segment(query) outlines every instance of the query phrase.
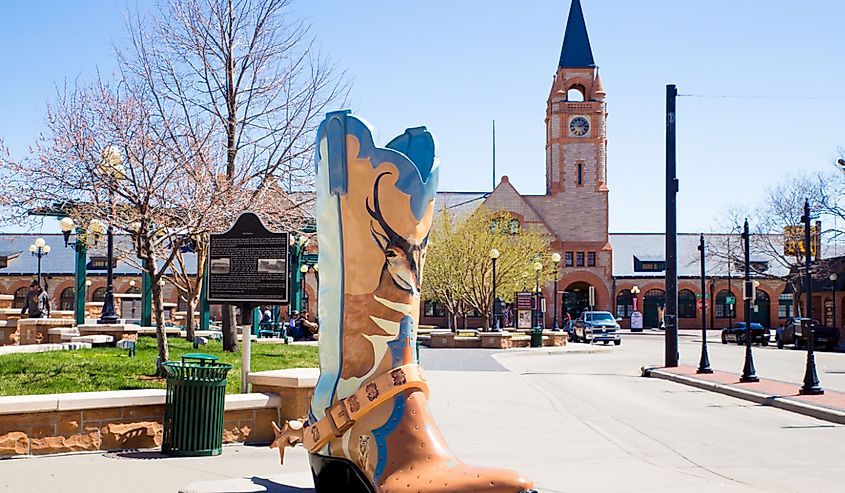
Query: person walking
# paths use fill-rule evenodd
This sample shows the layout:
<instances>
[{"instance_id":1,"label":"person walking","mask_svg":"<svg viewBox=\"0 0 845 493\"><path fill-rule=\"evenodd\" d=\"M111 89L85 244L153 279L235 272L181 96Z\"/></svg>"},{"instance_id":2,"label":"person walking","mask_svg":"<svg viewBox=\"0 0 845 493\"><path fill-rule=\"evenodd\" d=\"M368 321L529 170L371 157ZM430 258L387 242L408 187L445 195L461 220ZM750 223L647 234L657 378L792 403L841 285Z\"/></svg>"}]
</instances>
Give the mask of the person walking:
<instances>
[{"instance_id":1,"label":"person walking","mask_svg":"<svg viewBox=\"0 0 845 493\"><path fill-rule=\"evenodd\" d=\"M21 311L22 316L26 313L28 318L49 318L50 314L50 309L49 298L47 294L41 287L37 280L33 280Z\"/></svg>"}]
</instances>

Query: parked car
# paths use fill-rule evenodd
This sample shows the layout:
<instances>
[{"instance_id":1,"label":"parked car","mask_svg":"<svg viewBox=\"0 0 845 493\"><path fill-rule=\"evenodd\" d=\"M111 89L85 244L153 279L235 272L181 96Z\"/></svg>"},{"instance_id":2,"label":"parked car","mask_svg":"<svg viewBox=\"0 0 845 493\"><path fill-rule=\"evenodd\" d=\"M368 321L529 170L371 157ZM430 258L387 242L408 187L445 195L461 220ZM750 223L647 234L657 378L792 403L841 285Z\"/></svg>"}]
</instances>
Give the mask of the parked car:
<instances>
[{"instance_id":1,"label":"parked car","mask_svg":"<svg viewBox=\"0 0 845 493\"><path fill-rule=\"evenodd\" d=\"M602 311L584 311L579 318L574 321L573 341L579 341L587 343L602 342L605 344L612 342L617 346L621 344L621 336L619 332L620 327L617 320L610 312Z\"/></svg>"},{"instance_id":2,"label":"parked car","mask_svg":"<svg viewBox=\"0 0 845 493\"><path fill-rule=\"evenodd\" d=\"M788 318L783 327L778 328L776 335L777 348L782 348L788 344L793 345L794 348L799 349L805 347L808 341L808 337L811 322L814 337L814 347L823 347L826 349L831 350L839 344L840 337L840 333L837 328L823 326L818 320L814 319L810 322L808 318Z\"/></svg>"},{"instance_id":3,"label":"parked car","mask_svg":"<svg viewBox=\"0 0 845 493\"><path fill-rule=\"evenodd\" d=\"M746 326L745 322L736 322L733 326L722 329L721 340L723 344L727 344L731 342L741 345L746 343ZM770 339L770 330L764 327L759 323L752 322L750 327L752 343L758 343L767 346Z\"/></svg>"}]
</instances>

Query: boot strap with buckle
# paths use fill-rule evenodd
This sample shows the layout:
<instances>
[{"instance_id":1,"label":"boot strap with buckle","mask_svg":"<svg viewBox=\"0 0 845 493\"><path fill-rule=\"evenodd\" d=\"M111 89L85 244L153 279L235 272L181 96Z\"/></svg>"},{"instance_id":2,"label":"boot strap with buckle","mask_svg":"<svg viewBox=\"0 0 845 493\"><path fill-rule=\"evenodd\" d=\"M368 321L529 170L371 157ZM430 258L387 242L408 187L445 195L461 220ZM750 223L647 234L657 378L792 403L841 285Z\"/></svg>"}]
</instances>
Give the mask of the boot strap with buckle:
<instances>
[{"instance_id":1,"label":"boot strap with buckle","mask_svg":"<svg viewBox=\"0 0 845 493\"><path fill-rule=\"evenodd\" d=\"M404 391L412 389L419 390L429 396L429 389L422 368L414 363L398 367L367 383L345 399L341 399L325 410L325 417L317 422L307 426L302 426L300 421L288 422L281 430L274 424L276 439L270 447L279 447L283 460L283 448L301 443L312 453L318 451L332 439L342 437L357 421L371 411Z\"/></svg>"}]
</instances>

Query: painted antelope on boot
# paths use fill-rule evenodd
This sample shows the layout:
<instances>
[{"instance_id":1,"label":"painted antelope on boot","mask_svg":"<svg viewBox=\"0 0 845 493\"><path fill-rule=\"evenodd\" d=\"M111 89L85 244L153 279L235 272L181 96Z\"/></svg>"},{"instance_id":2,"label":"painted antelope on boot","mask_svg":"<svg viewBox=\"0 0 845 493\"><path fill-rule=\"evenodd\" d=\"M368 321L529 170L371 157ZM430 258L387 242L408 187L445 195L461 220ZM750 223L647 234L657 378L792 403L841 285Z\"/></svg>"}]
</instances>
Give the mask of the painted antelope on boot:
<instances>
[{"instance_id":1,"label":"painted antelope on boot","mask_svg":"<svg viewBox=\"0 0 845 493\"><path fill-rule=\"evenodd\" d=\"M376 177L373 189L373 200L374 208L371 208L368 200L366 207L369 214L381 227L385 234L378 233L371 221L370 228L372 236L384 253L385 261L383 268L383 273L386 271L397 287L415 296L419 296L423 258L428 239L428 234L419 244L409 240L395 232L385 220L379 201L379 183L383 177L391 175L391 172L383 172Z\"/></svg>"},{"instance_id":2,"label":"painted antelope on boot","mask_svg":"<svg viewBox=\"0 0 845 493\"><path fill-rule=\"evenodd\" d=\"M372 195L366 199L365 208L371 219L369 226L371 237L385 256L378 284L372 293L346 297L350 330L344 331L344 345L358 356L345 361L341 377L341 389L349 386L356 387L378 370L387 371L390 367L392 359L384 359L387 352L387 343L398 339L403 319L412 324L411 315L419 305L420 281L428 235L420 241L406 238L398 233L390 226L385 218L380 197L380 186L383 178L394 175L389 170L378 174L373 183ZM410 352L411 336L401 344ZM380 226L381 232L375 226Z\"/></svg>"}]
</instances>

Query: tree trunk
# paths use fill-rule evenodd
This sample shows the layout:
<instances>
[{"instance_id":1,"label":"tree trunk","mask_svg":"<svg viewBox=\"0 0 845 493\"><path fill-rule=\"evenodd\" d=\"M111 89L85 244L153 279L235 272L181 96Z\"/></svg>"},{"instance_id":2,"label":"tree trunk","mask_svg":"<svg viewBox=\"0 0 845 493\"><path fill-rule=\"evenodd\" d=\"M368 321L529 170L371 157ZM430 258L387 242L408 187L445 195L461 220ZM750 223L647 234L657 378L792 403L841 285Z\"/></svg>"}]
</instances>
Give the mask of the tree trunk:
<instances>
[{"instance_id":1,"label":"tree trunk","mask_svg":"<svg viewBox=\"0 0 845 493\"><path fill-rule=\"evenodd\" d=\"M236 318L236 311L234 306L226 304L222 308L222 325L223 347L224 351L233 352L238 352L237 335L238 326Z\"/></svg>"},{"instance_id":2,"label":"tree trunk","mask_svg":"<svg viewBox=\"0 0 845 493\"><path fill-rule=\"evenodd\" d=\"M187 301L187 311L185 320L186 326L186 341L193 342L195 334L196 326L196 322L194 314L198 301L196 296L189 295Z\"/></svg>"},{"instance_id":3,"label":"tree trunk","mask_svg":"<svg viewBox=\"0 0 845 493\"><path fill-rule=\"evenodd\" d=\"M165 324L163 312L163 298L161 286L156 282L152 282L153 305L156 327L156 335L158 352L157 373L160 376L166 376L161 365L161 364L169 360L169 350L167 338L165 330ZM147 265L155 265L154 260ZM156 277L151 273L154 279Z\"/></svg>"}]
</instances>

